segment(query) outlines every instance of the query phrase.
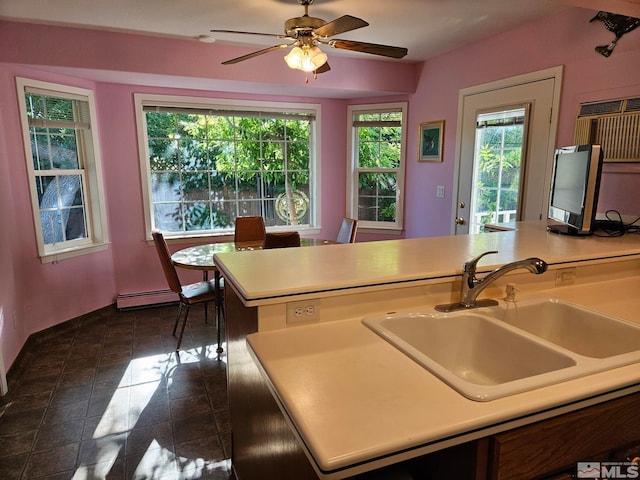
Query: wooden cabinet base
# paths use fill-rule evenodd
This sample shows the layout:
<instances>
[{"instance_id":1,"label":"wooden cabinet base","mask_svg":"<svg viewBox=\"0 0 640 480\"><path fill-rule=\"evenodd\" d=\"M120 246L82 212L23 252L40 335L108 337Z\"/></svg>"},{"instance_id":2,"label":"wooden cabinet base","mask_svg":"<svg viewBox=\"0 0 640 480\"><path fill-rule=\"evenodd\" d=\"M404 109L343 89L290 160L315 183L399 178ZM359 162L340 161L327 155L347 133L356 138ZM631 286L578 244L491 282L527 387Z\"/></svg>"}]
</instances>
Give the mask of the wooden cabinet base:
<instances>
[{"instance_id":1,"label":"wooden cabinet base","mask_svg":"<svg viewBox=\"0 0 640 480\"><path fill-rule=\"evenodd\" d=\"M232 466L237 480L281 480L285 478L300 480L317 480L318 478L301 447L279 409L258 369L248 351L246 344L246 335L257 331L257 309L244 307L231 287L225 289L225 310L227 321L228 389L232 438Z\"/></svg>"},{"instance_id":2,"label":"wooden cabinet base","mask_svg":"<svg viewBox=\"0 0 640 480\"><path fill-rule=\"evenodd\" d=\"M498 480L543 478L553 473L576 468L577 462L600 461L611 461L613 452L640 441L640 394L637 393L578 410L570 413L492 436L490 450L490 470L488 478Z\"/></svg>"}]
</instances>

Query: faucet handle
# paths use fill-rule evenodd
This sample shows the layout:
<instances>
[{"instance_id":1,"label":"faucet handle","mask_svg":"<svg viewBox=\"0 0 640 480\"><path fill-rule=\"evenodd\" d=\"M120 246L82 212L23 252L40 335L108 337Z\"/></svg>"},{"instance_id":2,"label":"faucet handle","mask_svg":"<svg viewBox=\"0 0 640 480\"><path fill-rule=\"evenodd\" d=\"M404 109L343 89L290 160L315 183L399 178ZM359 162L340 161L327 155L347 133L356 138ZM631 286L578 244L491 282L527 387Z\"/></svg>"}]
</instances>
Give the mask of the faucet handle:
<instances>
[{"instance_id":1,"label":"faucet handle","mask_svg":"<svg viewBox=\"0 0 640 480\"><path fill-rule=\"evenodd\" d=\"M478 263L480 259L487 255L492 254L496 254L500 252L496 251L487 251L468 261L464 263L464 271L468 272L469 274L474 275L476 270L477 263Z\"/></svg>"}]
</instances>

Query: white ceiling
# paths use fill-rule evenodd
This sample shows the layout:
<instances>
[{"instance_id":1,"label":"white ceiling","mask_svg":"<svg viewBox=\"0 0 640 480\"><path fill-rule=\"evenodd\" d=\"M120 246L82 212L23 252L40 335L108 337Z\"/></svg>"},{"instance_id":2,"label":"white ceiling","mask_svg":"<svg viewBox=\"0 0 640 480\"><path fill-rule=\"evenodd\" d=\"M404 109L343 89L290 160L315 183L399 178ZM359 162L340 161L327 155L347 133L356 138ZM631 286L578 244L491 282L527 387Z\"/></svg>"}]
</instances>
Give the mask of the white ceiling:
<instances>
[{"instance_id":1,"label":"white ceiling","mask_svg":"<svg viewBox=\"0 0 640 480\"><path fill-rule=\"evenodd\" d=\"M548 15L570 6L582 7L594 11L603 10L640 18L640 0L316 0L309 8L309 15L330 21L347 14L364 19L371 25L334 37L409 48L408 55L399 61L418 62ZM303 15L305 9L294 0L12 0L0 0L0 19L85 27L192 39L209 33L210 29L223 29L282 34L285 20ZM299 87L249 82L180 77L181 88L210 89L225 91L295 95L314 95L339 98L352 98L359 94L350 89L319 87L303 84ZM40 66L68 74L95 80L162 86L175 86L175 78L164 76L90 70ZM256 50L281 43L278 39L263 36L216 34L216 42L243 45ZM330 54L387 60L383 57L332 49ZM368 96L376 94L363 88L359 95ZM244 49L238 55L252 51Z\"/></svg>"},{"instance_id":2,"label":"white ceiling","mask_svg":"<svg viewBox=\"0 0 640 480\"><path fill-rule=\"evenodd\" d=\"M639 0L316 0L309 8L310 16L319 17L327 21L349 14L366 20L370 26L335 37L367 42L406 47L409 52L404 61L420 61L526 22L555 12L569 4L612 2L638 4ZM15 20L68 25L193 38L210 33L210 29L226 29L279 34L283 33L283 23L288 18L302 16L305 9L294 0L83 0L0 0L0 17ZM268 36L216 34L216 41L252 45L259 49L282 42ZM361 53L349 55L368 56ZM331 54L339 54L336 49Z\"/></svg>"}]
</instances>

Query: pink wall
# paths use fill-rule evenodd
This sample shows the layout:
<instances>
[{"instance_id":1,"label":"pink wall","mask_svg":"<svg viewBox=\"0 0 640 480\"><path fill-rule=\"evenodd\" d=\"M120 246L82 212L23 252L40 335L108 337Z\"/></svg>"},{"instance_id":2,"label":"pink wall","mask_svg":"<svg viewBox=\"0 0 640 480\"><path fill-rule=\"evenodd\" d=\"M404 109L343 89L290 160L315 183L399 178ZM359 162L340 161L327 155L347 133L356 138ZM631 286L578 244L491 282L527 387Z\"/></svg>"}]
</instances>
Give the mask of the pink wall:
<instances>
[{"instance_id":1,"label":"pink wall","mask_svg":"<svg viewBox=\"0 0 640 480\"><path fill-rule=\"evenodd\" d=\"M557 145L572 145L575 120L580 102L640 95L640 32L631 32L620 41L611 57L606 58L594 52L594 46L608 43L614 37L599 23L588 23L594 12L572 7L560 13L430 60L424 64L416 93L411 97L409 122L412 126L427 121L445 119L444 163L438 164L417 162L411 153L417 151L417 127L409 129L406 194L406 237L448 235L453 221L451 190L453 185L458 97L460 89L559 65L564 66ZM640 214L638 175L608 176L606 165L603 180L603 194L614 189L630 199L627 203L616 204L619 209L634 209L633 214ZM444 185L448 195L444 198L435 198L436 185ZM628 171L640 172L640 163L624 167Z\"/></svg>"},{"instance_id":2,"label":"pink wall","mask_svg":"<svg viewBox=\"0 0 640 480\"><path fill-rule=\"evenodd\" d=\"M3 258L0 276L0 328L0 339L6 366L10 365L28 336L32 333L112 303L115 280L112 257L112 251L108 250L77 258L42 265L38 257L33 222L23 144L16 97L15 76L32 76L33 72L28 69L5 65L0 76L0 97L2 134L0 138L0 189L4 208L0 209L0 220L3 226L3 232L0 236L0 254ZM87 88L95 88L91 82L65 78L50 74L40 74L40 79L58 82L63 81L71 85Z\"/></svg>"},{"instance_id":3,"label":"pink wall","mask_svg":"<svg viewBox=\"0 0 640 480\"><path fill-rule=\"evenodd\" d=\"M571 143L578 102L640 94L640 34L633 32L624 37L609 60L596 55L592 47L609 41L612 35L600 25L587 23L594 12L570 8L563 13L435 58L422 65L395 63L391 69L386 62L331 57L332 71L305 85L303 77L267 55L233 69L219 65L219 61L246 52L242 49L189 41L6 22L0 22L0 161L0 224L0 349L6 364L10 366L29 334L112 303L116 294L151 290L165 287L154 250L145 240L132 93L140 92L321 103L322 237L334 237L345 208L347 104L377 101L409 101L409 115L405 221L407 237L447 235L450 229L458 91L462 88L557 65L565 67L557 144ZM41 264L37 257L14 81L15 75L95 89L96 94L111 242L109 250L53 264ZM418 123L445 119L444 163L430 164L416 162ZM624 192L637 183L639 168L630 164L610 173L609 191ZM445 185L446 198L435 198L436 185ZM360 240L373 240L385 237L362 234ZM637 194L629 205L639 205ZM624 194L611 202L624 201Z\"/></svg>"},{"instance_id":4,"label":"pink wall","mask_svg":"<svg viewBox=\"0 0 640 480\"><path fill-rule=\"evenodd\" d=\"M8 367L24 342L24 335L20 335L18 328L14 328L14 317L18 302L15 282L19 271L16 267L16 260L13 253L17 250L16 236L11 233L17 230L16 213L13 208L0 208L0 256L0 351L4 364ZM13 189L10 181L11 173L9 152L4 148L7 144L6 137L9 133L5 129L5 124L7 120L3 114L6 104L2 94L6 89L0 87L0 105L4 105L0 113L0 205L7 206L13 205ZM4 85L12 78L4 71L0 69L0 85Z\"/></svg>"}]
</instances>

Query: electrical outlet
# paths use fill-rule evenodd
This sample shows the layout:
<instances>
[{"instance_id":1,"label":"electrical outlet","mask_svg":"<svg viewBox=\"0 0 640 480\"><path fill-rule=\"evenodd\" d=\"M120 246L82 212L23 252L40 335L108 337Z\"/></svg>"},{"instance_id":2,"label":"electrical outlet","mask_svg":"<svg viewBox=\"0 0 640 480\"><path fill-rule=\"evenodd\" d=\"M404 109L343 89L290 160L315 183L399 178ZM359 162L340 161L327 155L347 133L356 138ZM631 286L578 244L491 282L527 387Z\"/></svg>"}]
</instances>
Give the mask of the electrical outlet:
<instances>
[{"instance_id":1,"label":"electrical outlet","mask_svg":"<svg viewBox=\"0 0 640 480\"><path fill-rule=\"evenodd\" d=\"M558 286L571 285L575 283L576 271L576 267L570 267L562 269L556 271L556 280L555 284Z\"/></svg>"},{"instance_id":2,"label":"electrical outlet","mask_svg":"<svg viewBox=\"0 0 640 480\"><path fill-rule=\"evenodd\" d=\"M300 323L315 322L319 321L320 311L320 299L312 299L304 301L287 303L287 311L286 316L287 324L295 324Z\"/></svg>"}]
</instances>

